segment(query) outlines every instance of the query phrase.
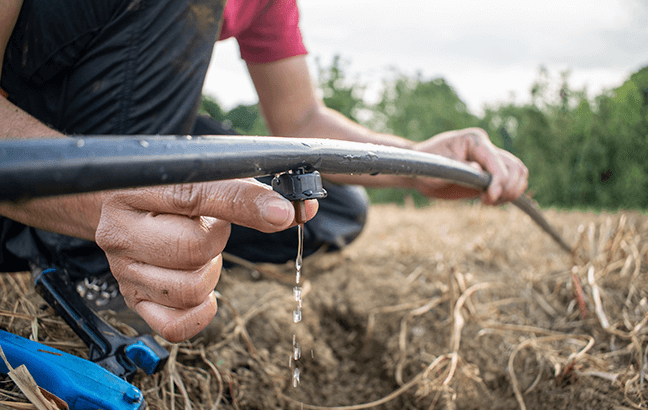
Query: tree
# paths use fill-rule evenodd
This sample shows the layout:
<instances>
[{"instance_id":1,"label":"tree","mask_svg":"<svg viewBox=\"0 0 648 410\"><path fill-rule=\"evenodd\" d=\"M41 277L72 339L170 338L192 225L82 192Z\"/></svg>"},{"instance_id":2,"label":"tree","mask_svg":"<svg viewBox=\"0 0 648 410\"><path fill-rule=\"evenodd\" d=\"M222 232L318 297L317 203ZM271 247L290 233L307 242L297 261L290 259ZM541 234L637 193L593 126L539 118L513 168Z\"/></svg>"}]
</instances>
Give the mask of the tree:
<instances>
[{"instance_id":1,"label":"tree","mask_svg":"<svg viewBox=\"0 0 648 410\"><path fill-rule=\"evenodd\" d=\"M414 141L423 141L441 132L480 125L479 119L467 111L466 105L459 97L455 91L443 78L429 79L424 79L420 73L412 77L397 72L395 80L385 82L381 101L373 107L376 116L380 118L385 131L399 135Z\"/></svg>"},{"instance_id":2,"label":"tree","mask_svg":"<svg viewBox=\"0 0 648 410\"><path fill-rule=\"evenodd\" d=\"M491 137L505 134L510 137L510 149L505 141L493 138L498 144L502 144L521 158L530 169L529 185L539 203L544 206L609 208L648 208L648 165L645 160L648 156L648 67L632 75L622 86L597 96L593 101L587 98L586 90L572 90L569 85L569 72L561 73L560 83L554 95L550 93L551 86L547 70L541 68L538 80L531 89L532 103L520 106L511 104L487 110L484 119Z\"/></svg>"},{"instance_id":3,"label":"tree","mask_svg":"<svg viewBox=\"0 0 648 410\"><path fill-rule=\"evenodd\" d=\"M540 67L537 81L530 87L531 102L526 104L511 103L487 108L481 118L472 115L450 84L441 78L425 79L420 73L412 76L393 70L386 75L379 101L371 105L364 100L366 85L348 75L348 64L339 56L335 56L328 67L318 63L318 82L325 105L379 132L389 132L416 141L422 141L444 131L476 126L486 129L494 143L521 158L530 170L529 186L541 206L647 209L648 205L648 89L648 67L639 70L618 88L604 92L592 99L588 98L586 90L575 90L570 87L568 70L559 74L559 78L552 80L546 68ZM256 105L241 105L225 113L213 98L204 97L200 112L207 113L225 126L243 134L268 135ZM428 203L426 199L414 192L395 189L369 190L372 202L402 202L406 196L412 195L418 204Z\"/></svg>"},{"instance_id":4,"label":"tree","mask_svg":"<svg viewBox=\"0 0 648 410\"><path fill-rule=\"evenodd\" d=\"M326 106L339 112L355 122L360 122L358 116L359 111L367 107L363 99L365 87L357 81L350 81L347 77L346 70L348 63L343 62L340 55L334 56L330 66L326 67L322 66L318 58L316 62L318 69L318 84L322 94L322 100Z\"/></svg>"},{"instance_id":5,"label":"tree","mask_svg":"<svg viewBox=\"0 0 648 410\"><path fill-rule=\"evenodd\" d=\"M222 109L214 97L203 95L198 114L209 115L226 129L230 129L241 135L267 135L268 133L261 115L256 104L252 105L240 105L227 112Z\"/></svg>"}]
</instances>

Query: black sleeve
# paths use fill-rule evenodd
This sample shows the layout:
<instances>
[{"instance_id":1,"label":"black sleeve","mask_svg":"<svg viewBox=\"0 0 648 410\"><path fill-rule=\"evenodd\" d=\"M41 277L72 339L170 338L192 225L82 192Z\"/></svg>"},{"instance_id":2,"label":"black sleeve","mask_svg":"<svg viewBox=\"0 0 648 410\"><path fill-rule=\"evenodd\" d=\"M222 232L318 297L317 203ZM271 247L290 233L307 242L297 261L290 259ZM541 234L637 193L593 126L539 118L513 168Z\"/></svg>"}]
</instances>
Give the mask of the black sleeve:
<instances>
[{"instance_id":1,"label":"black sleeve","mask_svg":"<svg viewBox=\"0 0 648 410\"><path fill-rule=\"evenodd\" d=\"M24 225L5 217L0 216L0 272L16 272L30 270L29 264L27 260L17 256L7 249L7 244L16 238L20 237L20 234L29 228Z\"/></svg>"}]
</instances>

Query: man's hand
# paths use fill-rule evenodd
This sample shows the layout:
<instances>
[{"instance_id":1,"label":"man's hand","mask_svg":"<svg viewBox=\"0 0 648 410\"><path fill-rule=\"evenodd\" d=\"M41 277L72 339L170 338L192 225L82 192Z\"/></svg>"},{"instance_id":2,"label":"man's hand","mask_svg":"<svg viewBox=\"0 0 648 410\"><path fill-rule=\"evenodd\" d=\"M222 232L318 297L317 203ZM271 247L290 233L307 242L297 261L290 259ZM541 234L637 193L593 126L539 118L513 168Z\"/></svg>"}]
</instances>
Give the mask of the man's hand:
<instances>
[{"instance_id":1,"label":"man's hand","mask_svg":"<svg viewBox=\"0 0 648 410\"><path fill-rule=\"evenodd\" d=\"M430 178L415 178L387 175L372 176L335 174L325 177L337 183L359 184L374 187L415 187L424 195L449 199L482 196L482 200L489 205L517 199L526 190L528 171L521 161L509 153L494 146L483 129L473 128L442 133L426 141L413 145L411 141L392 135L373 132L348 119L337 112L326 107L316 93L311 80L305 56L297 56L275 62L262 64L248 64L248 68L256 88L265 118L273 134L296 137L327 138L407 148L440 155L468 163L492 174L493 179L486 193Z\"/></svg>"},{"instance_id":2,"label":"man's hand","mask_svg":"<svg viewBox=\"0 0 648 410\"><path fill-rule=\"evenodd\" d=\"M168 341L177 342L191 338L206 326L216 313L217 305L213 290L219 278L222 262L220 255L229 237L230 222L269 233L284 230L294 225L294 210L291 203L263 184L247 179L146 188L103 193L101 218L96 233L96 242L106 252L113 274L118 281L127 305L135 310L152 328ZM317 201L306 201L307 219L312 218L317 211Z\"/></svg>"},{"instance_id":3,"label":"man's hand","mask_svg":"<svg viewBox=\"0 0 648 410\"><path fill-rule=\"evenodd\" d=\"M517 199L527 188L528 169L519 159L508 152L497 147L492 143L484 130L477 128L471 128L463 130L444 132L426 141L414 145L412 149L419 151L431 153L468 163L477 168L488 172L493 176L486 193L453 184L447 181L429 178L420 178L415 180L415 187L424 195L434 197L452 199L481 196L482 201L487 204L494 205Z\"/></svg>"}]
</instances>

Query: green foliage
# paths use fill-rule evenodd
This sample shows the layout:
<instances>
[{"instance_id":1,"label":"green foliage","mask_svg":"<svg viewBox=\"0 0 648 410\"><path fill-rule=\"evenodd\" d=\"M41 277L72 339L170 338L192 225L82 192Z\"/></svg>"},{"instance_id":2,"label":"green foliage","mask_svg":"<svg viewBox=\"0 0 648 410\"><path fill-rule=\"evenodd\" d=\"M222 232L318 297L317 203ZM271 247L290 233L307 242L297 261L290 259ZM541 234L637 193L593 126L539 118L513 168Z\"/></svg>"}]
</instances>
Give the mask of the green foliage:
<instances>
[{"instance_id":1,"label":"green foliage","mask_svg":"<svg viewBox=\"0 0 648 410\"><path fill-rule=\"evenodd\" d=\"M421 141L441 132L461 128L479 125L479 119L468 112L466 106L451 87L442 79L424 80L420 74L410 77L395 70L391 72L391 80L386 80L379 101L375 104L367 104L363 99L367 87L357 81L350 81L345 72L346 66L339 56L335 56L329 67L323 67L318 60L319 86L325 104L353 120L361 123L377 131L392 133L416 141ZM403 203L406 197L411 196L417 205L429 204L429 200L414 190L395 189L368 189L371 202L392 202ZM363 119L358 118L363 111L367 118Z\"/></svg>"},{"instance_id":2,"label":"green foliage","mask_svg":"<svg viewBox=\"0 0 648 410\"><path fill-rule=\"evenodd\" d=\"M366 107L363 98L365 87L357 81L349 81L344 71L346 65L338 55L334 57L330 67L323 67L318 59L316 63L318 67L318 71L319 87L322 92L322 98L325 105L339 112L354 121L359 122L358 118L358 114L360 110Z\"/></svg>"},{"instance_id":3,"label":"green foliage","mask_svg":"<svg viewBox=\"0 0 648 410\"><path fill-rule=\"evenodd\" d=\"M532 103L528 105L507 105L487 110L484 119L490 135L510 135L510 146L503 145L523 160L530 170L529 185L541 205L569 208L578 207L616 209L623 208L648 209L648 100L648 67L636 73L619 88L599 95L591 102L584 91L575 91L570 88L568 82L569 73L562 73L560 85L556 94L551 96L546 70L541 69L538 82L532 87ZM503 142L493 138L499 145Z\"/></svg>"},{"instance_id":4,"label":"green foliage","mask_svg":"<svg viewBox=\"0 0 648 410\"><path fill-rule=\"evenodd\" d=\"M222 125L226 129L230 129L241 135L268 135L263 119L259 112L257 105L240 105L227 112L225 112L214 98L204 95L199 110L199 114L210 116Z\"/></svg>"},{"instance_id":5,"label":"green foliage","mask_svg":"<svg viewBox=\"0 0 648 410\"><path fill-rule=\"evenodd\" d=\"M397 73L396 80L385 82L382 97L379 103L372 107L379 124L381 123L384 131L399 135L414 141L423 141L441 132L479 125L478 118L469 113L466 106L456 93L452 87L441 78L426 80L419 74L413 77L409 77L403 74Z\"/></svg>"},{"instance_id":6,"label":"green foliage","mask_svg":"<svg viewBox=\"0 0 648 410\"><path fill-rule=\"evenodd\" d=\"M635 73L621 86L590 99L585 90L573 90L569 85L569 72L561 72L559 82L551 81L549 71L540 67L537 81L530 88L531 102L527 104L506 104L495 107L486 107L484 115L479 118L470 113L452 87L443 78L427 79L418 74L411 77L395 70L390 73L377 103L369 104L364 101L365 85L346 76L347 65L337 55L327 68L318 63L319 85L325 104L352 119L381 132L389 132L416 141L422 141L444 131L476 126L486 129L494 143L521 158L530 169L529 186L540 205L567 208L578 207L616 209L623 208L648 209L648 66ZM243 134L267 135L266 131L256 106L239 106L225 113L212 98L205 97L200 110ZM372 202L402 202L410 194L417 205L426 204L427 200L415 192L395 189L370 189Z\"/></svg>"}]
</instances>

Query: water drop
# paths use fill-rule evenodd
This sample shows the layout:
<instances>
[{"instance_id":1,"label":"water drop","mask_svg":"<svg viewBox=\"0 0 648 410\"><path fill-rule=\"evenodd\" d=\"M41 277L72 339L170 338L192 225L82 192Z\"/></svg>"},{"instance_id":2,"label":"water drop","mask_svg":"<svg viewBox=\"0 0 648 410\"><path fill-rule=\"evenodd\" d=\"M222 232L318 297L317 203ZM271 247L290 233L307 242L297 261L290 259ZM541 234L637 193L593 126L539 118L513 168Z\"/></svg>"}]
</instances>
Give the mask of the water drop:
<instances>
[{"instance_id":1,"label":"water drop","mask_svg":"<svg viewBox=\"0 0 648 410\"><path fill-rule=\"evenodd\" d=\"M301 309L296 309L298 310L293 311L293 321L294 323L298 323L302 320L302 316Z\"/></svg>"},{"instance_id":2,"label":"water drop","mask_svg":"<svg viewBox=\"0 0 648 410\"><path fill-rule=\"evenodd\" d=\"M293 295L296 301L300 300L302 296L302 287L296 286L293 289Z\"/></svg>"},{"instance_id":3,"label":"water drop","mask_svg":"<svg viewBox=\"0 0 648 410\"><path fill-rule=\"evenodd\" d=\"M84 146L85 144L85 143L84 139L78 139L76 143L76 146L80 148Z\"/></svg>"},{"instance_id":4,"label":"water drop","mask_svg":"<svg viewBox=\"0 0 648 410\"><path fill-rule=\"evenodd\" d=\"M295 301L301 302L302 300L302 287L296 286L293 289L293 294Z\"/></svg>"},{"instance_id":5,"label":"water drop","mask_svg":"<svg viewBox=\"0 0 648 410\"><path fill-rule=\"evenodd\" d=\"M295 389L300 382L300 372L299 368L296 367L293 372L293 387L295 387Z\"/></svg>"},{"instance_id":6,"label":"water drop","mask_svg":"<svg viewBox=\"0 0 648 410\"><path fill-rule=\"evenodd\" d=\"M299 344L296 344L293 349L293 359L296 361L300 359L301 357L301 348Z\"/></svg>"},{"instance_id":7,"label":"water drop","mask_svg":"<svg viewBox=\"0 0 648 410\"><path fill-rule=\"evenodd\" d=\"M142 147L147 148L149 145L149 143L145 140L140 140L139 142Z\"/></svg>"}]
</instances>

